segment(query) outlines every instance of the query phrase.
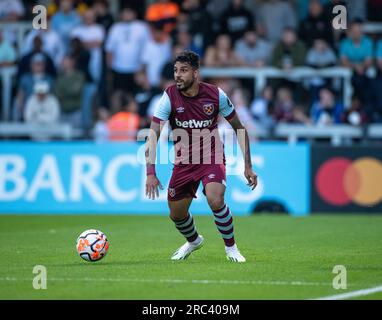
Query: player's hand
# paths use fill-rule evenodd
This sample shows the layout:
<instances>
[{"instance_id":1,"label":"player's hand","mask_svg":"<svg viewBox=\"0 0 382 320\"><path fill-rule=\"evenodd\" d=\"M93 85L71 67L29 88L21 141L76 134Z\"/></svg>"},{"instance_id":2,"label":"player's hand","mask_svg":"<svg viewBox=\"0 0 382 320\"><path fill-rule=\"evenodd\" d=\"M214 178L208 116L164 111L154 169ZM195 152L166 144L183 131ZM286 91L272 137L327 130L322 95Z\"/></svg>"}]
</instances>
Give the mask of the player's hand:
<instances>
[{"instance_id":1,"label":"player's hand","mask_svg":"<svg viewBox=\"0 0 382 320\"><path fill-rule=\"evenodd\" d=\"M159 198L159 192L158 187L162 190L163 190L163 186L155 175L148 175L146 179L146 196L150 199L155 200L155 197Z\"/></svg>"},{"instance_id":2,"label":"player's hand","mask_svg":"<svg viewBox=\"0 0 382 320\"><path fill-rule=\"evenodd\" d=\"M248 182L247 184L250 188L251 186L253 191L256 188L257 184L257 174L251 169L253 168L246 168L244 173L245 177L246 178Z\"/></svg>"}]
</instances>

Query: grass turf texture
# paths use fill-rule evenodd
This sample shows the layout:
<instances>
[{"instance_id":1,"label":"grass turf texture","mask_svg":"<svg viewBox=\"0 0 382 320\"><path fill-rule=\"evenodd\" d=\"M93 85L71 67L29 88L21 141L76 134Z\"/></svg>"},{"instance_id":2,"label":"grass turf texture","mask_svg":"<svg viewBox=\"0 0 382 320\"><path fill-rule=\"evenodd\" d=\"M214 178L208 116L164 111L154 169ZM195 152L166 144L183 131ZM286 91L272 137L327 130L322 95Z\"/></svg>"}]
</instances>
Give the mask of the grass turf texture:
<instances>
[{"instance_id":1,"label":"grass turf texture","mask_svg":"<svg viewBox=\"0 0 382 320\"><path fill-rule=\"evenodd\" d=\"M246 217L235 217L235 235L240 249L247 259L245 264L235 264L226 260L223 243L215 227L212 216L195 216L197 229L205 238L204 247L190 256L186 261L172 262L169 257L184 241L168 218L164 216L121 216L93 215L72 216L0 216L0 239L2 256L0 260L0 299L308 299L348 292L382 285L382 216L370 215L323 215L297 218L281 215L266 215ZM82 231L91 228L99 229L107 235L110 242L109 252L103 260L93 263L86 262L77 255L75 248L75 240ZM33 270L34 265L44 265L47 269L47 290L36 290L32 288ZM335 276L332 272L334 265L344 265L347 269L347 290L336 290L332 289L332 281ZM382 299L382 293L378 292L358 299Z\"/></svg>"}]
</instances>

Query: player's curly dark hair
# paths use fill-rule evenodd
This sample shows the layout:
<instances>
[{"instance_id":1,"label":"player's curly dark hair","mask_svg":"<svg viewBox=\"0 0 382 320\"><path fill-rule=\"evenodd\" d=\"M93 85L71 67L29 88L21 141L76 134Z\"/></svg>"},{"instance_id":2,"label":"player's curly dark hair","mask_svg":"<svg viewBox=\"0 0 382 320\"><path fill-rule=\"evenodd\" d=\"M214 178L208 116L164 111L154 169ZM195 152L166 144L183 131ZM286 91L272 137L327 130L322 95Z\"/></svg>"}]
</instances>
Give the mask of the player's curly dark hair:
<instances>
[{"instance_id":1,"label":"player's curly dark hair","mask_svg":"<svg viewBox=\"0 0 382 320\"><path fill-rule=\"evenodd\" d=\"M189 51L187 50L180 53L176 56L174 60L174 64L177 62L188 63L191 67L195 69L199 69L200 65L200 58L198 54L192 51Z\"/></svg>"}]
</instances>

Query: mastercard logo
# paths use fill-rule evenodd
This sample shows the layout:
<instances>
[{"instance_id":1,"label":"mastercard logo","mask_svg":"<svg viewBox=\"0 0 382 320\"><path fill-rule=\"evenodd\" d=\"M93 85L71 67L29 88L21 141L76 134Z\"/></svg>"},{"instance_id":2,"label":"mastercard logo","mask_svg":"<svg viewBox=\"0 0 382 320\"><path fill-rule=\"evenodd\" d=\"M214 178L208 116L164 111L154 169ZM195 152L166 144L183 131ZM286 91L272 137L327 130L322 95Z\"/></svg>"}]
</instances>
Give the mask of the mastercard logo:
<instances>
[{"instance_id":1,"label":"mastercard logo","mask_svg":"<svg viewBox=\"0 0 382 320\"><path fill-rule=\"evenodd\" d=\"M322 164L318 170L315 181L316 190L324 201L332 205L341 206L353 203L362 206L373 206L382 201L382 162L374 158L369 157L365 157L354 160L342 157L337 157L329 160Z\"/></svg>"}]
</instances>

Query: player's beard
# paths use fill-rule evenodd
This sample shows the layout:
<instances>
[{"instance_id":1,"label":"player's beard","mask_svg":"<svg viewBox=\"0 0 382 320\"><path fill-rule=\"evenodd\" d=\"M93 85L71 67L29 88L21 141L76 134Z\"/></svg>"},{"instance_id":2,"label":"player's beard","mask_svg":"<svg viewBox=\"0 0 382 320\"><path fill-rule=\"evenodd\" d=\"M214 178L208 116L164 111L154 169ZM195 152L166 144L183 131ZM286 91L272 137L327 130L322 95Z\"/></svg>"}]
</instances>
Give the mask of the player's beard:
<instances>
[{"instance_id":1,"label":"player's beard","mask_svg":"<svg viewBox=\"0 0 382 320\"><path fill-rule=\"evenodd\" d=\"M190 88L191 88L194 83L195 79L193 78L189 81L185 81L183 82L183 86L177 88L181 91L186 91Z\"/></svg>"}]
</instances>

